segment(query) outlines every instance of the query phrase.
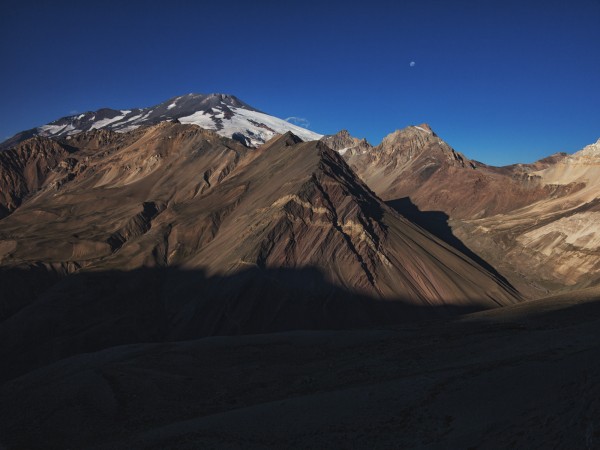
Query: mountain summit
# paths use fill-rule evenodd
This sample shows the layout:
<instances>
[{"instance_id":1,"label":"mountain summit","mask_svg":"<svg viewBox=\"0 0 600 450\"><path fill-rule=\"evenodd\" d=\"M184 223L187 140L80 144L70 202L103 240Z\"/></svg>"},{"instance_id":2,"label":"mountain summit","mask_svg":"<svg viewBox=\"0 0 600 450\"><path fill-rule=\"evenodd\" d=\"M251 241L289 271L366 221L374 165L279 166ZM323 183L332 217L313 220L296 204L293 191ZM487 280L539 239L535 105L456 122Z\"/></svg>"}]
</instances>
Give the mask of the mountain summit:
<instances>
[{"instance_id":1,"label":"mountain summit","mask_svg":"<svg viewBox=\"0 0 600 450\"><path fill-rule=\"evenodd\" d=\"M344 129L335 134L323 136L320 140L327 144L329 148L333 149L346 158L354 154L360 154L371 150L372 146L368 143L366 139L359 139L351 136L348 130Z\"/></svg>"},{"instance_id":2,"label":"mountain summit","mask_svg":"<svg viewBox=\"0 0 600 450\"><path fill-rule=\"evenodd\" d=\"M174 97L152 107L121 110L106 108L61 118L45 125L21 132L0 144L0 150L12 147L33 136L57 137L67 137L85 131L96 129L108 129L120 132L127 132L142 126L175 120L184 124L194 124L203 128L216 131L219 135L237 140L248 147L256 147L266 142L275 135L291 131L305 141L321 139L321 135L278 118L264 113L254 108L232 95L224 94L190 94Z\"/></svg>"}]
</instances>

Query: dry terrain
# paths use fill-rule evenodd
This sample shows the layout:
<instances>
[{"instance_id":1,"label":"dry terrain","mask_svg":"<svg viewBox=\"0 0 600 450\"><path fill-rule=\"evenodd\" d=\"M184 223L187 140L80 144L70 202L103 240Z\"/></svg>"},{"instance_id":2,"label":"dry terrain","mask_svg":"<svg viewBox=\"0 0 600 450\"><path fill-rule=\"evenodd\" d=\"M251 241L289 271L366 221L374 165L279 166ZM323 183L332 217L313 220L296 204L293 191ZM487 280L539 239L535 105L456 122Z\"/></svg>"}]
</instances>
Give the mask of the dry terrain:
<instances>
[{"instance_id":1,"label":"dry terrain","mask_svg":"<svg viewBox=\"0 0 600 450\"><path fill-rule=\"evenodd\" d=\"M573 155L557 154L537 162L498 168L470 160L447 145L426 124L396 131L375 147L344 132L307 143L288 131L253 149L236 139L193 125L164 120L122 132L95 128L92 117L79 119L90 131L79 133L64 130L77 118L65 118L54 138L18 136L18 144L0 153L0 387L0 449L327 448L519 448L600 449L600 361L600 241L599 142ZM170 103L152 112L159 118ZM181 116L194 105L180 104ZM209 96L212 103L227 99Z\"/></svg>"},{"instance_id":2,"label":"dry terrain","mask_svg":"<svg viewBox=\"0 0 600 450\"><path fill-rule=\"evenodd\" d=\"M519 164L503 167L494 167L470 160L453 149L424 124L399 130L387 136L379 146L368 149L354 148L344 153L346 160L366 184L391 207L466 253L472 252L502 274L528 298L538 298L560 290L585 288L600 283L600 242L598 225L600 197L600 141L572 155L556 154L532 164ZM340 141L326 136L332 142Z\"/></svg>"}]
</instances>

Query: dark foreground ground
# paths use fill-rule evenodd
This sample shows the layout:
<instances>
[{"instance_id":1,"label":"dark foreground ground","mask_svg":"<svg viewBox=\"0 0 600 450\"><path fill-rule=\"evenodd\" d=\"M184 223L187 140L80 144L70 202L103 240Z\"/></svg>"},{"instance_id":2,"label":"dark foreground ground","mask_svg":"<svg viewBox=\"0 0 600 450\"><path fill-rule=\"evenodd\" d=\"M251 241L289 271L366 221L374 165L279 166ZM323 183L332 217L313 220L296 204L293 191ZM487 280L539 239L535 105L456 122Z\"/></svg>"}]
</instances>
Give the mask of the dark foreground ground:
<instances>
[{"instance_id":1,"label":"dark foreground ground","mask_svg":"<svg viewBox=\"0 0 600 450\"><path fill-rule=\"evenodd\" d=\"M263 335L208 338L177 343L127 345L68 358L5 383L0 389L0 449L102 448L147 449L328 448L440 449L537 448L600 449L600 289L595 289L467 316L450 321L358 331L296 332Z\"/></svg>"}]
</instances>

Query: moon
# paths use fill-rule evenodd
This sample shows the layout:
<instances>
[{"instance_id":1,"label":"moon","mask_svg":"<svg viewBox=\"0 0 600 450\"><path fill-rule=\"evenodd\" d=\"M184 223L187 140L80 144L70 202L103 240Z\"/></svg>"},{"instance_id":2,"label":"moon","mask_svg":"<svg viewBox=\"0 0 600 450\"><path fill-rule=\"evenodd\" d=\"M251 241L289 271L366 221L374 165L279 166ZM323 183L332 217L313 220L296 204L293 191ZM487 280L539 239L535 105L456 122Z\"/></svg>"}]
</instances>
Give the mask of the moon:
<instances>
[{"instance_id":1,"label":"moon","mask_svg":"<svg viewBox=\"0 0 600 450\"><path fill-rule=\"evenodd\" d=\"M410 67L414 67L416 65L415 61L411 61L409 65Z\"/></svg>"}]
</instances>

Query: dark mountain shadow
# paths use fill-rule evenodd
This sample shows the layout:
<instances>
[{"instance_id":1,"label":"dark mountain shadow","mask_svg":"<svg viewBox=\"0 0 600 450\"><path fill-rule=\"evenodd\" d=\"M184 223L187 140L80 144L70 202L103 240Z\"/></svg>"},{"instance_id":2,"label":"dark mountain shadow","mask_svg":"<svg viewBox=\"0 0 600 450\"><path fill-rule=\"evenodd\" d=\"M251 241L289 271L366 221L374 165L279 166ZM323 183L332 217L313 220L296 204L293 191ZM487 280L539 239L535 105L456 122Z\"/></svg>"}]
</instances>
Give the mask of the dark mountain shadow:
<instances>
[{"instance_id":1,"label":"dark mountain shadow","mask_svg":"<svg viewBox=\"0 0 600 450\"><path fill-rule=\"evenodd\" d=\"M457 315L482 309L475 306L417 306L402 298L386 300L360 295L331 283L319 269L309 267L297 269L247 269L231 275L209 277L201 270L181 270L177 268L147 268L130 271L82 272L68 275L41 292L22 291L10 287L11 280L19 284L34 284L39 278L38 272L7 268L0 273L6 296L2 295L2 304L23 306L0 323L0 357L3 362L0 381L8 380L37 368L73 355L96 351L119 345L148 342L171 342L218 335L235 335L279 332L293 330L352 329Z\"/></svg>"},{"instance_id":2,"label":"dark mountain shadow","mask_svg":"<svg viewBox=\"0 0 600 450\"><path fill-rule=\"evenodd\" d=\"M502 275L490 264L470 249L459 239L454 235L451 228L448 223L449 216L442 211L422 211L411 201L409 197L402 198L384 202L389 206L408 219L445 242L471 259L484 268L502 282L511 288L515 289L507 279Z\"/></svg>"},{"instance_id":3,"label":"dark mountain shadow","mask_svg":"<svg viewBox=\"0 0 600 450\"><path fill-rule=\"evenodd\" d=\"M421 436L430 436L429 430L439 430L442 443L448 430L440 427L440 417L465 415L462 399L470 392L470 404L478 408L492 389L496 394L484 413L496 419L500 410L517 425L532 411L532 403L519 401L540 389L540 373L555 379L552 390L544 383L543 393L571 389L556 408L556 415L567 414L574 420L560 421L566 431L581 420L581 405L570 398L598 399L595 380L600 376L600 347L593 345L600 337L600 295L591 293L584 298L536 301L461 320L437 321L394 329L352 332L294 333L204 339L164 344L142 344L107 348L102 352L82 354L46 366L5 384L0 391L0 432L3 448L30 449L100 448L104 449L221 448L265 448L265 442L276 448L322 448L325 441L329 448L347 448L348 436L339 433L339 414L355 411L355 436L369 434L356 448L397 448L398 436L413 436L417 420L426 431ZM364 402L374 395L375 412L396 418L400 410L414 411L414 404L428 404L441 385L445 396L412 422L405 419L396 423L388 445L373 445L381 433L381 417L365 424ZM283 426L263 412L271 407L282 419L291 413L296 426ZM545 417L549 404L547 396L537 395L534 407ZM486 423L472 432L474 446L489 429ZM431 388L421 389L424 375L436 377L445 372L444 378L431 380ZM296 412L283 404L296 399L302 402ZM292 438L273 440L274 428L283 437L293 430ZM407 393L407 383L418 392L420 402ZM520 448L545 448L547 442L532 447L529 438ZM577 442L583 430L579 429L566 442ZM514 438L513 428L507 427L507 443ZM464 434L460 434L455 448L463 448ZM515 402L505 402L506 393L514 393ZM314 427L315 417L320 417L324 426ZM261 430L262 438L257 439L255 429ZM330 406L334 401L340 406L334 409Z\"/></svg>"},{"instance_id":4,"label":"dark mountain shadow","mask_svg":"<svg viewBox=\"0 0 600 450\"><path fill-rule=\"evenodd\" d=\"M32 264L32 266L20 268L10 268L0 267L0 323L7 319L32 302L42 293L62 279L66 275L54 270L50 270L45 266L41 264Z\"/></svg>"}]
</instances>

